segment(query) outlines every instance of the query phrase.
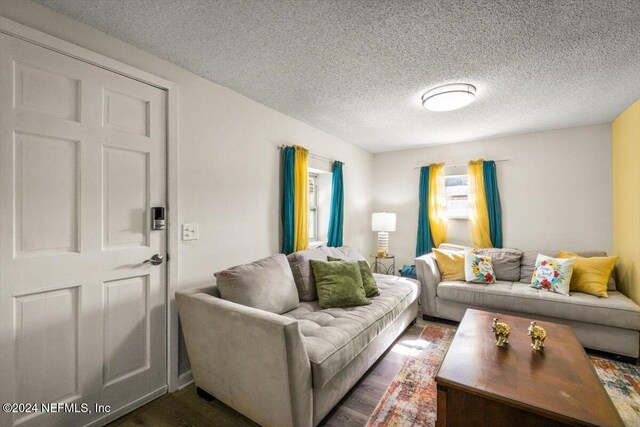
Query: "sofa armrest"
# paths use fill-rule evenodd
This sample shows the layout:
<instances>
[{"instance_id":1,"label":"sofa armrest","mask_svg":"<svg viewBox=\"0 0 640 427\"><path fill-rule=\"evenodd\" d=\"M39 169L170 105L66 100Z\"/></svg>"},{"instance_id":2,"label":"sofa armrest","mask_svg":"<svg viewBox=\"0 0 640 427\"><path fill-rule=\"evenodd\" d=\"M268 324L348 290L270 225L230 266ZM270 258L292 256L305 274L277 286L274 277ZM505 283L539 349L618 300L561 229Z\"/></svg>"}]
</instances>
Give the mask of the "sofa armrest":
<instances>
[{"instance_id":1,"label":"sofa armrest","mask_svg":"<svg viewBox=\"0 0 640 427\"><path fill-rule=\"evenodd\" d=\"M436 305L437 285L441 282L441 277L435 257L432 253L430 253L419 257L414 260L417 272L417 277L421 284L422 289L421 294L421 302L423 313L432 316L436 316Z\"/></svg>"},{"instance_id":2,"label":"sofa armrest","mask_svg":"<svg viewBox=\"0 0 640 427\"><path fill-rule=\"evenodd\" d=\"M297 321L288 317L245 306L201 293L191 293L187 292L176 292L181 323L193 375L196 385L263 426L312 426L312 381L310 364Z\"/></svg>"}]
</instances>

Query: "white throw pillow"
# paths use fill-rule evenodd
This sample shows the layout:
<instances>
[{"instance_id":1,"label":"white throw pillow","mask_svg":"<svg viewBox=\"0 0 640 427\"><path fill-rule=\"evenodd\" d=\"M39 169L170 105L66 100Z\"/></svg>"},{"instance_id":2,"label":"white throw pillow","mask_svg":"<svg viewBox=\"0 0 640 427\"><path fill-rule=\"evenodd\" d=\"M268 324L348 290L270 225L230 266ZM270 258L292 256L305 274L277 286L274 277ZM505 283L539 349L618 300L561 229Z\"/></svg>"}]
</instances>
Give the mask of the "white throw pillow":
<instances>
[{"instance_id":1,"label":"white throw pillow","mask_svg":"<svg viewBox=\"0 0 640 427\"><path fill-rule=\"evenodd\" d=\"M571 278L573 271L573 266L576 258L554 258L542 254L538 254L533 273L530 286L536 288L558 293L564 295L569 295Z\"/></svg>"},{"instance_id":2,"label":"white throw pillow","mask_svg":"<svg viewBox=\"0 0 640 427\"><path fill-rule=\"evenodd\" d=\"M469 282L478 283L490 284L496 281L491 258L487 256L477 255L468 251L465 254L465 280Z\"/></svg>"}]
</instances>

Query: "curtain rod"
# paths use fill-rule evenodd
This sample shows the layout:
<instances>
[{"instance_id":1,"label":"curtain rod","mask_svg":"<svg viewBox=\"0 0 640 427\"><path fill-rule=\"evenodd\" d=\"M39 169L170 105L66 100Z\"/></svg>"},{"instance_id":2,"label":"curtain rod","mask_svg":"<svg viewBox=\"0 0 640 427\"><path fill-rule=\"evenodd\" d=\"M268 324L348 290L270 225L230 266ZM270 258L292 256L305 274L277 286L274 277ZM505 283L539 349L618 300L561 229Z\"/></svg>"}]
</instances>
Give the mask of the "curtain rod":
<instances>
[{"instance_id":1,"label":"curtain rod","mask_svg":"<svg viewBox=\"0 0 640 427\"><path fill-rule=\"evenodd\" d=\"M315 159L331 162L340 161L326 157L312 153L309 150L308 155L308 156ZM285 148L289 146L286 145L281 145L277 147L280 151L281 150ZM340 162L344 165L346 165L346 163L342 162Z\"/></svg>"},{"instance_id":2,"label":"curtain rod","mask_svg":"<svg viewBox=\"0 0 640 427\"><path fill-rule=\"evenodd\" d=\"M451 167L468 166L468 163L464 163L450 164L445 163L445 167ZM505 158L507 159L502 159L494 160L494 162L507 162L512 160L509 158ZM426 165L415 166L413 169L419 169L424 166L429 166L428 164Z\"/></svg>"}]
</instances>

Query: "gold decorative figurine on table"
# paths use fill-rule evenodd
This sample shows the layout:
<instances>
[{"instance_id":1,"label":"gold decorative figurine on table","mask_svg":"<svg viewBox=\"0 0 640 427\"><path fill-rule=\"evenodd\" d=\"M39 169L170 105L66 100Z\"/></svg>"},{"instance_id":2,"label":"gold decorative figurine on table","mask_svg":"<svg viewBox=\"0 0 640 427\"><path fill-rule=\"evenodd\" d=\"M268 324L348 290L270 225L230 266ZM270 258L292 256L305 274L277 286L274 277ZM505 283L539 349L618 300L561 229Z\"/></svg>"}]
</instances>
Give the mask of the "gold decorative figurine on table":
<instances>
[{"instance_id":1,"label":"gold decorative figurine on table","mask_svg":"<svg viewBox=\"0 0 640 427\"><path fill-rule=\"evenodd\" d=\"M510 328L508 324L499 321L499 318L494 318L491 330L495 333L496 345L500 347L504 347L504 345L509 343L508 339L510 334Z\"/></svg>"},{"instance_id":2,"label":"gold decorative figurine on table","mask_svg":"<svg viewBox=\"0 0 640 427\"><path fill-rule=\"evenodd\" d=\"M544 342L546 338L546 332L544 328L537 325L536 321L532 321L528 329L528 334L531 338L531 345L534 351L538 351L544 348Z\"/></svg>"}]
</instances>

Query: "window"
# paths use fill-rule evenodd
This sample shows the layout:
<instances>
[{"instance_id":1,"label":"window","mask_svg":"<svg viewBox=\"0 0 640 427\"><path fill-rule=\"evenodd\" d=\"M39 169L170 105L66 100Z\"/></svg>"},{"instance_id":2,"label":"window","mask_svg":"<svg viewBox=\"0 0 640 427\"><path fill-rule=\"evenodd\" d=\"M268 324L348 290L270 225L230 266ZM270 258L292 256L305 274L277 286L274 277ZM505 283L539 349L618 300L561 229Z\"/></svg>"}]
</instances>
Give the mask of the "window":
<instances>
[{"instance_id":1,"label":"window","mask_svg":"<svg viewBox=\"0 0 640 427\"><path fill-rule=\"evenodd\" d=\"M468 219L470 215L468 179L468 175L450 175L445 177L445 190L447 206L447 214L448 218L461 219Z\"/></svg>"},{"instance_id":2,"label":"window","mask_svg":"<svg viewBox=\"0 0 640 427\"><path fill-rule=\"evenodd\" d=\"M309 216L308 221L309 233L309 241L316 241L319 239L318 234L318 174L309 173Z\"/></svg>"}]
</instances>

